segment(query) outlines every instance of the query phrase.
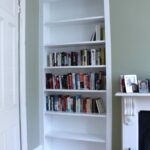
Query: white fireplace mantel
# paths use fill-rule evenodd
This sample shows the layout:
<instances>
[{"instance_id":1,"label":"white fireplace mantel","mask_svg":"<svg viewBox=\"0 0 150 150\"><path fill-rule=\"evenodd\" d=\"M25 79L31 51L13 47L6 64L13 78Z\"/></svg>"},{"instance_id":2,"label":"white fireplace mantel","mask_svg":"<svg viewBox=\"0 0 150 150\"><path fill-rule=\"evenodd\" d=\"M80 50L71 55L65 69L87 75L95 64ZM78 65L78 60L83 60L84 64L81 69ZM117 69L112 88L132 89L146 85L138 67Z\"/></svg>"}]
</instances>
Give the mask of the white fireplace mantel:
<instances>
[{"instance_id":1,"label":"white fireplace mantel","mask_svg":"<svg viewBox=\"0 0 150 150\"><path fill-rule=\"evenodd\" d=\"M121 97L122 105L122 150L129 150L130 147L130 150L138 150L138 115L140 111L150 111L150 93L119 93L121 92L115 94L115 96L117 96Z\"/></svg>"}]
</instances>

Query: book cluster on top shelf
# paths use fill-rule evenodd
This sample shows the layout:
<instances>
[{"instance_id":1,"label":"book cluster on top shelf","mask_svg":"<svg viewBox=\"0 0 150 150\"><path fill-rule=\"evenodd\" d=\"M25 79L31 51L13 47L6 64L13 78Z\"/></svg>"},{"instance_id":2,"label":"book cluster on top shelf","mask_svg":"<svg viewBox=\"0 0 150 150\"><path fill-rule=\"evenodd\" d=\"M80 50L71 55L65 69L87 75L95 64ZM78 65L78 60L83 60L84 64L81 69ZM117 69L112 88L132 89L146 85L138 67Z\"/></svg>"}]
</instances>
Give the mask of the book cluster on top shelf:
<instances>
[{"instance_id":1,"label":"book cluster on top shelf","mask_svg":"<svg viewBox=\"0 0 150 150\"><path fill-rule=\"evenodd\" d=\"M150 79L146 79L142 80L144 79L140 80L142 79L137 79L137 75L121 75L120 78L120 90L121 92L132 93L148 93L150 90Z\"/></svg>"},{"instance_id":2,"label":"book cluster on top shelf","mask_svg":"<svg viewBox=\"0 0 150 150\"><path fill-rule=\"evenodd\" d=\"M54 75L50 73L47 73L46 76L46 89L63 89L86 90L102 90L106 89L105 84L106 86L106 75L104 71L99 71L99 73L91 72L93 73L71 73L63 75Z\"/></svg>"},{"instance_id":3,"label":"book cluster on top shelf","mask_svg":"<svg viewBox=\"0 0 150 150\"><path fill-rule=\"evenodd\" d=\"M72 51L74 52L59 52L49 53L47 57L47 64L49 67L58 66L85 66L92 65L90 66L97 65L105 65L105 48L101 48L97 49L87 49L81 50L78 52Z\"/></svg>"},{"instance_id":4,"label":"book cluster on top shelf","mask_svg":"<svg viewBox=\"0 0 150 150\"><path fill-rule=\"evenodd\" d=\"M103 100L101 97L93 99L88 97L87 98L83 98L79 95L75 96L61 95L49 95L47 96L46 97L46 111L64 112L76 112L81 113L79 112L86 113L105 113L105 108Z\"/></svg>"}]
</instances>

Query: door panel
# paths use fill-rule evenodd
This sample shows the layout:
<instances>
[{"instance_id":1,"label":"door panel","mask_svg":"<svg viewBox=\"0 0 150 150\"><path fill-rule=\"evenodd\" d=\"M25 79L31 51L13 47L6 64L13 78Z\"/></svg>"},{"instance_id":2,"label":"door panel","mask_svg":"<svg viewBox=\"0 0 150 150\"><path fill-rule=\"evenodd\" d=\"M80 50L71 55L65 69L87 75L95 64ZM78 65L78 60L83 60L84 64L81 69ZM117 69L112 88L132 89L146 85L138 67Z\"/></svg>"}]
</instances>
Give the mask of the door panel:
<instances>
[{"instance_id":1,"label":"door panel","mask_svg":"<svg viewBox=\"0 0 150 150\"><path fill-rule=\"evenodd\" d=\"M18 60L18 25L17 4L17 0L0 0L0 150L20 150L20 135L19 130L20 132L19 123L19 111L18 82L19 78L18 77L18 65L19 67Z\"/></svg>"}]
</instances>

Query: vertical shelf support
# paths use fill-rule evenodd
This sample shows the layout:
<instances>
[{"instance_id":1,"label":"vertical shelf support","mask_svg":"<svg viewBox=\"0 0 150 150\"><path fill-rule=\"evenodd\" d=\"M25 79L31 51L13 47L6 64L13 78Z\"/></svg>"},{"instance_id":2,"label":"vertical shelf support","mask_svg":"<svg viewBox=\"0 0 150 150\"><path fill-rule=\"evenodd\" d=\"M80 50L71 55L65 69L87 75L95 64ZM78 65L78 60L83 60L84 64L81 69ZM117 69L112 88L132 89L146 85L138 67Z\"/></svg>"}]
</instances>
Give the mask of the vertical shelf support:
<instances>
[{"instance_id":1,"label":"vertical shelf support","mask_svg":"<svg viewBox=\"0 0 150 150\"><path fill-rule=\"evenodd\" d=\"M133 123L133 118L135 115L135 105L134 98L132 97L122 97L123 101L122 100L123 104L123 113L124 123L127 125L129 125Z\"/></svg>"}]
</instances>

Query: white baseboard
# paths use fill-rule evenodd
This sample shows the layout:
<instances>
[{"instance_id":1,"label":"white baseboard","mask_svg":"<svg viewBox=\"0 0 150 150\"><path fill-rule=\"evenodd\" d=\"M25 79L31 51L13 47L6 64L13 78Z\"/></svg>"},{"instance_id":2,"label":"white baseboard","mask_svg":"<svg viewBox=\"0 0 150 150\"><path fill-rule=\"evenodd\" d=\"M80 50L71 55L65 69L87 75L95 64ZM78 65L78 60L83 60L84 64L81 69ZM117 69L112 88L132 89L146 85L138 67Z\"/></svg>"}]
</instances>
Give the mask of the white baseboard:
<instances>
[{"instance_id":1,"label":"white baseboard","mask_svg":"<svg viewBox=\"0 0 150 150\"><path fill-rule=\"evenodd\" d=\"M39 145L38 147L33 150L43 150L42 147L42 145Z\"/></svg>"}]
</instances>

